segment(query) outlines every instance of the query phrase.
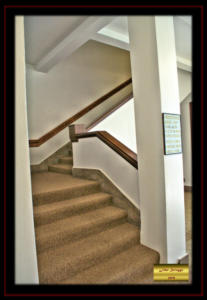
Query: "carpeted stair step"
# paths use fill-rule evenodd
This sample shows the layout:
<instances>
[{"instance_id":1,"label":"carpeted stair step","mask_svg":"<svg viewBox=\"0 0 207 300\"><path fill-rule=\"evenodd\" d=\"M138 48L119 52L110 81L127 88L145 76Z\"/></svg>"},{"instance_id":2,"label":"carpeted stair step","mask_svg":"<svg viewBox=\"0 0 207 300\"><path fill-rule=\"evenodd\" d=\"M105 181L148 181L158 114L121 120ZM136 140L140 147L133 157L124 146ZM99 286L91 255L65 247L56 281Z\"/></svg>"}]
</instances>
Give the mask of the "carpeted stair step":
<instances>
[{"instance_id":1,"label":"carpeted stair step","mask_svg":"<svg viewBox=\"0 0 207 300\"><path fill-rule=\"evenodd\" d=\"M137 227L128 223L123 224L106 230L99 233L69 244L59 247L55 249L51 249L42 253L38 257L39 273L40 283L56 283L69 277L73 276L79 272L88 268L97 263L99 263L105 259L109 258L118 253L138 243L139 239L139 231Z\"/></svg>"},{"instance_id":2,"label":"carpeted stair step","mask_svg":"<svg viewBox=\"0 0 207 300\"><path fill-rule=\"evenodd\" d=\"M48 171L56 172L66 174L72 174L72 165L66 164L52 164L48 165Z\"/></svg>"},{"instance_id":3,"label":"carpeted stair step","mask_svg":"<svg viewBox=\"0 0 207 300\"><path fill-rule=\"evenodd\" d=\"M157 283L155 282L153 280L153 269L154 263L151 269L150 267L150 271L145 273L141 276L138 274L139 275L135 275L131 276L130 282L127 283L134 284L138 284L136 283L143 284L148 284ZM159 258L156 263L154 264L159 264ZM160 282L156 282L158 283Z\"/></svg>"},{"instance_id":4,"label":"carpeted stair step","mask_svg":"<svg viewBox=\"0 0 207 300\"><path fill-rule=\"evenodd\" d=\"M59 158L59 163L62 164L67 164L72 165L73 161L73 158L70 156L67 156Z\"/></svg>"},{"instance_id":5,"label":"carpeted stair step","mask_svg":"<svg viewBox=\"0 0 207 300\"><path fill-rule=\"evenodd\" d=\"M159 264L159 254L155 251L149 248L139 244L136 245L120 253L101 263L97 264L92 267L85 270L72 277L59 283L62 284L124 284L139 283L146 282L152 280L153 268L154 264ZM147 275L150 275L148 280Z\"/></svg>"},{"instance_id":6,"label":"carpeted stair step","mask_svg":"<svg viewBox=\"0 0 207 300\"><path fill-rule=\"evenodd\" d=\"M34 218L36 226L46 224L75 215L79 213L87 212L91 210L105 206L110 204L112 197L110 194L99 192L101 193L96 193L88 195L67 200L59 201L47 204L42 205L34 206Z\"/></svg>"},{"instance_id":7,"label":"carpeted stair step","mask_svg":"<svg viewBox=\"0 0 207 300\"><path fill-rule=\"evenodd\" d=\"M90 194L100 192L100 185L97 181L82 180L74 178L68 175L54 173L54 178L50 172L48 172L48 182L42 181L43 188L39 189L39 181L37 186L38 187L34 186L34 180L33 183L33 200L34 206L37 205L46 204L58 201L79 197ZM65 179L64 177L68 177L66 182L62 181L62 187L57 180ZM44 178L43 174L36 174L39 175L38 181ZM56 180L56 184L55 182L54 185L52 180ZM52 179L50 182L50 177ZM68 180L68 185L67 183Z\"/></svg>"},{"instance_id":8,"label":"carpeted stair step","mask_svg":"<svg viewBox=\"0 0 207 300\"><path fill-rule=\"evenodd\" d=\"M106 207L97 209L86 213L71 217L45 225L37 226L36 231L36 239L37 249L39 253L49 248L56 247L73 240L77 240L91 234L96 233L111 227L122 223L126 220L127 216L127 212L125 210L112 206L108 206Z\"/></svg>"}]
</instances>

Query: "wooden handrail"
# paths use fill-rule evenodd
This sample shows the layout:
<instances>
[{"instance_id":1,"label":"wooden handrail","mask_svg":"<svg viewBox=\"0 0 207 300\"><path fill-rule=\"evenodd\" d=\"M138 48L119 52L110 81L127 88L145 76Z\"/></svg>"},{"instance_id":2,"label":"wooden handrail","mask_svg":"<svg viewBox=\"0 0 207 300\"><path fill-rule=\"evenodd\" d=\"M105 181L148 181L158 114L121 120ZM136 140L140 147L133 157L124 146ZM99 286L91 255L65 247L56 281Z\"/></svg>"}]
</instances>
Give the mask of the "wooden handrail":
<instances>
[{"instance_id":1,"label":"wooden handrail","mask_svg":"<svg viewBox=\"0 0 207 300\"><path fill-rule=\"evenodd\" d=\"M114 106L106 112L103 114L89 125L87 126L86 130L88 131L97 125L111 114L117 110L126 103L133 98L133 93L131 93L126 97L119 103Z\"/></svg>"},{"instance_id":2,"label":"wooden handrail","mask_svg":"<svg viewBox=\"0 0 207 300\"><path fill-rule=\"evenodd\" d=\"M137 154L131 150L107 132L106 131L102 131L86 132L78 133L76 132L80 132L80 130L76 131L75 126L79 126L80 129L82 125L74 125L70 127L70 137L72 142L76 142L81 138L97 137L112 149L126 160L134 167L138 170L137 155Z\"/></svg>"},{"instance_id":3,"label":"wooden handrail","mask_svg":"<svg viewBox=\"0 0 207 300\"><path fill-rule=\"evenodd\" d=\"M35 139L29 140L29 146L32 147L38 147L54 136L67 127L84 115L94 108L102 103L115 94L128 85L132 82L132 78L129 78L129 79L125 81L121 84L115 88L89 105L59 125L38 139Z\"/></svg>"}]
</instances>

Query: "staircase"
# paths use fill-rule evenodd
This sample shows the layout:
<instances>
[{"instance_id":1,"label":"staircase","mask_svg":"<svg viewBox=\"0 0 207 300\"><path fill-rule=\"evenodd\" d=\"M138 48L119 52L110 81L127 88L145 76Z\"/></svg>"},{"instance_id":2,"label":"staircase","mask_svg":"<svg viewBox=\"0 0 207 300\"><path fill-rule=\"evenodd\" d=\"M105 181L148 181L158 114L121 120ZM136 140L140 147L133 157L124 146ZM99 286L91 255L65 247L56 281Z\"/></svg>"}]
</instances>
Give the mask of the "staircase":
<instances>
[{"instance_id":1,"label":"staircase","mask_svg":"<svg viewBox=\"0 0 207 300\"><path fill-rule=\"evenodd\" d=\"M112 199L112 195L102 192L99 182L77 178L72 176L72 157L70 149L67 156L63 156L59 158L58 163L48 165L48 172L37 172L32 174L32 182L35 228L37 252L39 277L40 284L130 284L149 283L153 282L153 265L159 263L159 254L155 251L140 244L139 237L140 232L138 227L127 222L127 212L113 205Z\"/></svg>"}]
</instances>

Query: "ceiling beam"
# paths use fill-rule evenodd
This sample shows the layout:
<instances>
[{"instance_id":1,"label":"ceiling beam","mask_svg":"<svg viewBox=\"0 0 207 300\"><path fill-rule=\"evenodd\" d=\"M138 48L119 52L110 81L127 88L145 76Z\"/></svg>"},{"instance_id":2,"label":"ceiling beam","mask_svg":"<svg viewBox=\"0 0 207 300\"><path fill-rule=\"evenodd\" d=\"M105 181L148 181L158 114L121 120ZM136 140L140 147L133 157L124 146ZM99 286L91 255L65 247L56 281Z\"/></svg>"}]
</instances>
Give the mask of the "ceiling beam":
<instances>
[{"instance_id":1,"label":"ceiling beam","mask_svg":"<svg viewBox=\"0 0 207 300\"><path fill-rule=\"evenodd\" d=\"M191 26L192 22L191 24L192 20L192 16L191 15L187 16L178 16L176 17L180 19L188 25Z\"/></svg>"},{"instance_id":2,"label":"ceiling beam","mask_svg":"<svg viewBox=\"0 0 207 300\"><path fill-rule=\"evenodd\" d=\"M181 99L180 103L184 102L188 97L192 95L192 94L191 90L183 99Z\"/></svg>"},{"instance_id":3,"label":"ceiling beam","mask_svg":"<svg viewBox=\"0 0 207 300\"><path fill-rule=\"evenodd\" d=\"M106 44L123 49L130 51L129 50L129 43L106 35L98 33L96 33L92 38L93 40Z\"/></svg>"},{"instance_id":4,"label":"ceiling beam","mask_svg":"<svg viewBox=\"0 0 207 300\"><path fill-rule=\"evenodd\" d=\"M114 37L113 37L98 33L96 33L92 38L92 39L109 45L113 46L130 51L130 47L128 42L118 39L117 39ZM177 56L177 67L180 69L190 72L192 72L192 65L191 61L181 57Z\"/></svg>"},{"instance_id":5,"label":"ceiling beam","mask_svg":"<svg viewBox=\"0 0 207 300\"><path fill-rule=\"evenodd\" d=\"M52 49L43 57L39 61L35 66L35 69L41 72L47 72L55 65L60 61L72 54L76 50L80 47L90 39L100 30L112 21L116 17L110 16L105 17L95 16L91 16L85 20L72 32L57 45Z\"/></svg>"},{"instance_id":6,"label":"ceiling beam","mask_svg":"<svg viewBox=\"0 0 207 300\"><path fill-rule=\"evenodd\" d=\"M178 56L177 57L177 67L180 69L190 72L192 72L192 65L191 61Z\"/></svg>"}]
</instances>

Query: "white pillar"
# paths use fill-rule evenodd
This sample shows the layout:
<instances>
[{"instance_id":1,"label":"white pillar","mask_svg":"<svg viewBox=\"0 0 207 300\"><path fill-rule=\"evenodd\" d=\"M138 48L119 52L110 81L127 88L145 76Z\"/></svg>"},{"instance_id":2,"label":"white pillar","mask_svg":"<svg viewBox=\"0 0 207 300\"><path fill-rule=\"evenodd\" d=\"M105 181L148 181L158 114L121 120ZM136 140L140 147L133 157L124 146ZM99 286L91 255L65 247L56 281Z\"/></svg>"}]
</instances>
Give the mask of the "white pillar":
<instances>
[{"instance_id":1,"label":"white pillar","mask_svg":"<svg viewBox=\"0 0 207 300\"><path fill-rule=\"evenodd\" d=\"M159 251L161 258L161 263L176 263L179 258L186 254L185 231L184 192L182 154L164 155L163 142L162 113L169 113L180 114L180 108L176 59L174 32L173 17L136 16L128 18L129 35L133 90L135 102L135 113L138 159L138 171L140 198L141 224L141 243Z\"/></svg>"},{"instance_id":2,"label":"white pillar","mask_svg":"<svg viewBox=\"0 0 207 300\"><path fill-rule=\"evenodd\" d=\"M25 70L24 33L24 21L23 16L17 16L15 19L15 284L33 284L39 282L38 277L37 261L34 230L33 211L31 184L28 135L28 125L27 120L26 99Z\"/></svg>"},{"instance_id":3,"label":"white pillar","mask_svg":"<svg viewBox=\"0 0 207 300\"><path fill-rule=\"evenodd\" d=\"M181 104L181 119L182 129L183 149L183 164L185 181L185 185L189 187L192 187L192 150L191 129L191 124L190 107L190 103L192 100L192 95L190 94Z\"/></svg>"}]
</instances>

